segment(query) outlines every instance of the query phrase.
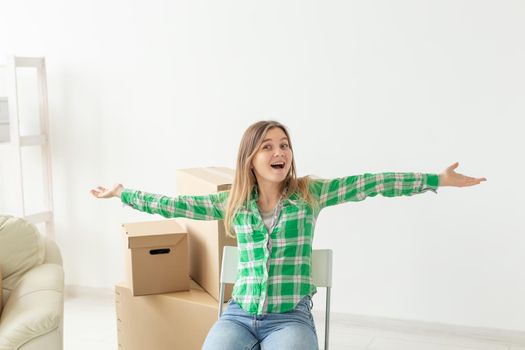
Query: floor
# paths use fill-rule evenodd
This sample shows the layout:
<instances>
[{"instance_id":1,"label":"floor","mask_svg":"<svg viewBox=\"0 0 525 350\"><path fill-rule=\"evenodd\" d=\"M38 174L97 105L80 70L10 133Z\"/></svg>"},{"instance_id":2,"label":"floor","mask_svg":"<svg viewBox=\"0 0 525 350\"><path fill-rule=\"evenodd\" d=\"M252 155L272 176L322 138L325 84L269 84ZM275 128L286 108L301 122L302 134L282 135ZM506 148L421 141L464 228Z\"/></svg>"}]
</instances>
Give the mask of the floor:
<instances>
[{"instance_id":1,"label":"floor","mask_svg":"<svg viewBox=\"0 0 525 350\"><path fill-rule=\"evenodd\" d=\"M520 346L498 342L473 339L454 336L440 336L429 334L398 332L344 325L332 322L330 336L330 350L363 350L367 349L380 350L525 350L525 346ZM64 350L118 350L116 335L116 321L113 291L108 291L66 293L64 324ZM316 321L319 339L323 340L323 321L314 314Z\"/></svg>"}]
</instances>

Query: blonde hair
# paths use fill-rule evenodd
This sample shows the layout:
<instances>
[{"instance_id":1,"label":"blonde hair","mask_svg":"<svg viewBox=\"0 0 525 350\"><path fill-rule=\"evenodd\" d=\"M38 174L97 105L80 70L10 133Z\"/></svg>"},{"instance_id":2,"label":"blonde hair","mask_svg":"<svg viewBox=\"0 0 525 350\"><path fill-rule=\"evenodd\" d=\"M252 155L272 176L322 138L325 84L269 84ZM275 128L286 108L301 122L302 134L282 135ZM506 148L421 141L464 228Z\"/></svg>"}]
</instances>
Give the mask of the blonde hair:
<instances>
[{"instance_id":1,"label":"blonde hair","mask_svg":"<svg viewBox=\"0 0 525 350\"><path fill-rule=\"evenodd\" d=\"M234 218L238 211L252 199L252 189L257 183L256 177L251 170L251 166L252 160L261 145L264 138L269 130L276 127L280 128L287 136L290 149L293 153L292 143L288 131L285 126L276 121L260 121L253 124L247 128L242 137L238 151L234 181L230 190L225 212L224 221L227 236L235 237L232 227ZM295 193L313 207L317 204L314 199L309 190L309 177L297 178L295 161L292 155L292 162L290 170L281 185L281 191L287 190L283 195L284 199Z\"/></svg>"}]
</instances>

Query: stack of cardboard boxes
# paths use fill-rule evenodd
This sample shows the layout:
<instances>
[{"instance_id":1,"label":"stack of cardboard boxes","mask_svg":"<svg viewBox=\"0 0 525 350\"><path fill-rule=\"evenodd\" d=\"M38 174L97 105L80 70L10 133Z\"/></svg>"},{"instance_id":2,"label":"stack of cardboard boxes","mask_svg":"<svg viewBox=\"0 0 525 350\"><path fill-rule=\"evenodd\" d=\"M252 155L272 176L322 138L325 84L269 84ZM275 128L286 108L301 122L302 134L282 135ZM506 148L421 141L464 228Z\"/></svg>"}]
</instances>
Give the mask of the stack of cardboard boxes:
<instances>
[{"instance_id":1,"label":"stack of cardboard boxes","mask_svg":"<svg viewBox=\"0 0 525 350\"><path fill-rule=\"evenodd\" d=\"M200 221L181 218L151 222L123 224L126 253L126 281L116 285L116 302L118 341L120 350L172 349L195 350L200 349L209 330L217 319L218 309L220 274L223 245L236 245L236 240L225 235L223 221ZM220 167L177 170L176 182L178 195L203 195L228 190L233 182L234 170ZM231 297L231 285L225 292L224 303Z\"/></svg>"}]
</instances>

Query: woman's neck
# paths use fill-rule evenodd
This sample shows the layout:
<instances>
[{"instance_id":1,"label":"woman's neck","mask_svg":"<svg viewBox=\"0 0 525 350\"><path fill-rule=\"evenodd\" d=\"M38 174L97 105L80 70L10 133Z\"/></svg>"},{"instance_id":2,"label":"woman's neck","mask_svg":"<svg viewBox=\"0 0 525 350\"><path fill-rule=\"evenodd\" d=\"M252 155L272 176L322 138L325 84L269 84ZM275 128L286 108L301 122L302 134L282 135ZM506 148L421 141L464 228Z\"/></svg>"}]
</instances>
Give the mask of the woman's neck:
<instances>
[{"instance_id":1,"label":"woman's neck","mask_svg":"<svg viewBox=\"0 0 525 350\"><path fill-rule=\"evenodd\" d=\"M281 196L281 191L280 186L273 184L258 184L258 193L259 197L257 203L260 209L264 211L268 211L273 209L277 204Z\"/></svg>"}]
</instances>

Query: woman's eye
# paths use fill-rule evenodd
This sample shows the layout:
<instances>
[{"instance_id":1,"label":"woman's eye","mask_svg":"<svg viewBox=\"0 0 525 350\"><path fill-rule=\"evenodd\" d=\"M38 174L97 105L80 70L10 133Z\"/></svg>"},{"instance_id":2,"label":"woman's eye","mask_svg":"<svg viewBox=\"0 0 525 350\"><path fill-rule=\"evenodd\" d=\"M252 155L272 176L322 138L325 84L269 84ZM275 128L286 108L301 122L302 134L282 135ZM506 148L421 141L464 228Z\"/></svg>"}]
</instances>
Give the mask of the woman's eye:
<instances>
[{"instance_id":1,"label":"woman's eye","mask_svg":"<svg viewBox=\"0 0 525 350\"><path fill-rule=\"evenodd\" d=\"M270 147L270 145L265 145L264 144L263 149L269 149Z\"/></svg>"},{"instance_id":2,"label":"woman's eye","mask_svg":"<svg viewBox=\"0 0 525 350\"><path fill-rule=\"evenodd\" d=\"M287 144L282 144L281 147L283 148L287 148L290 146Z\"/></svg>"}]
</instances>

